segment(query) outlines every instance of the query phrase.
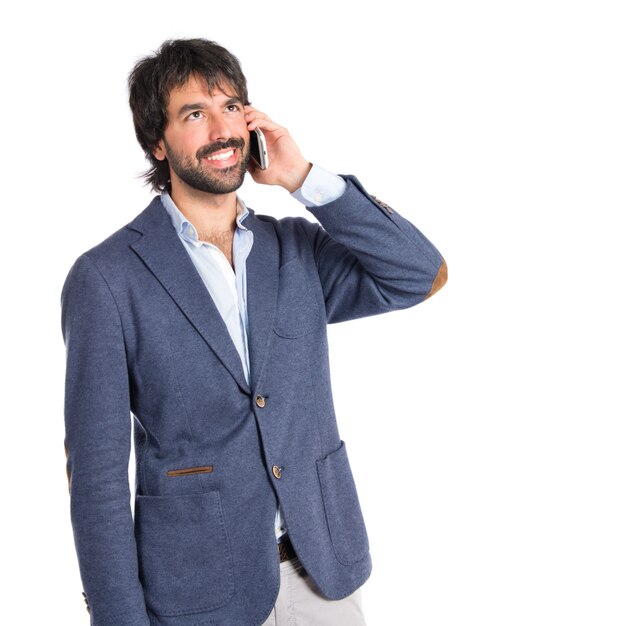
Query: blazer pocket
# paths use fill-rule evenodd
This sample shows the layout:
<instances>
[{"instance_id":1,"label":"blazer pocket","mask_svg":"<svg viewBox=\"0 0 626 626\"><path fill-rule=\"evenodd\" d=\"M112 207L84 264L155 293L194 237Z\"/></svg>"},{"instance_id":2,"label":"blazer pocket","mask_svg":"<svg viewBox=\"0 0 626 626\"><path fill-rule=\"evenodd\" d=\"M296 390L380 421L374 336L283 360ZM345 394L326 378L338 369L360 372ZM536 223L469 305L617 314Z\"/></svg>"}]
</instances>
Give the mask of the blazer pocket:
<instances>
[{"instance_id":1,"label":"blazer pocket","mask_svg":"<svg viewBox=\"0 0 626 626\"><path fill-rule=\"evenodd\" d=\"M173 469L167 470L167 476L174 477L192 475L206 473L213 473L213 466L209 465L207 466L198 466L186 468Z\"/></svg>"},{"instance_id":2,"label":"blazer pocket","mask_svg":"<svg viewBox=\"0 0 626 626\"><path fill-rule=\"evenodd\" d=\"M213 610L227 603L234 591L233 565L224 520L219 491L213 490L206 493L175 496L137 496L135 508L135 530L138 552L140 578L148 608L159 615L168 616L188 615Z\"/></svg>"},{"instance_id":3,"label":"blazer pocket","mask_svg":"<svg viewBox=\"0 0 626 626\"><path fill-rule=\"evenodd\" d=\"M299 259L292 259L279 269L279 288L276 315L274 325L274 332L278 335L285 338L297 338L311 333L320 322L320 310L312 291L310 281L302 264Z\"/></svg>"},{"instance_id":4,"label":"blazer pocket","mask_svg":"<svg viewBox=\"0 0 626 626\"><path fill-rule=\"evenodd\" d=\"M331 540L337 560L344 565L350 565L364 558L369 551L369 543L353 477L349 463L345 445L342 440L340 448L324 458L317 461L317 468L327 522Z\"/></svg>"}]
</instances>

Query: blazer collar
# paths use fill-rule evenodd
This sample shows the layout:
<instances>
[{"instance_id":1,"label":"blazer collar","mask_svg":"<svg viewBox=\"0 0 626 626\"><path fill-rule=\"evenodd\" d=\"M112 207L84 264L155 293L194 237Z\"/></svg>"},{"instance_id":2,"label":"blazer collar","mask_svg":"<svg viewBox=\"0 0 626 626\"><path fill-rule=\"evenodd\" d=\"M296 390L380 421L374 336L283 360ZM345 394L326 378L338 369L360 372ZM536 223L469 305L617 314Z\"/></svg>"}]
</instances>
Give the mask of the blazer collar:
<instances>
[{"instance_id":1,"label":"blazer collar","mask_svg":"<svg viewBox=\"0 0 626 626\"><path fill-rule=\"evenodd\" d=\"M246 264L248 320L249 324L248 343L250 358L250 385L246 382L240 358L221 316L177 234L165 209L157 195L144 211L126 226L144 235L139 240L131 245L183 313L200 334L243 391L250 394L250 389L256 390L263 370L275 312L278 288L279 251L275 230L271 223L257 218L252 209L244 224L254 233L254 243Z\"/></svg>"}]
</instances>

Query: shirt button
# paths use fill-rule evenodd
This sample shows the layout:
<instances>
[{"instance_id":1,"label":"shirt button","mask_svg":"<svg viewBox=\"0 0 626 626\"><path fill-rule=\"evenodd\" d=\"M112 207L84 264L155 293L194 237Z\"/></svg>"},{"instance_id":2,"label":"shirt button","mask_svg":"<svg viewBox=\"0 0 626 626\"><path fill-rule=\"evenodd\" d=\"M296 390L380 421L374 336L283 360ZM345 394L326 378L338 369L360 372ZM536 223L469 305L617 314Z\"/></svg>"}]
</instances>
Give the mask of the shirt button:
<instances>
[{"instance_id":1,"label":"shirt button","mask_svg":"<svg viewBox=\"0 0 626 626\"><path fill-rule=\"evenodd\" d=\"M318 192L314 194L314 200L319 203L321 203L323 199L323 198L322 194Z\"/></svg>"},{"instance_id":2,"label":"shirt button","mask_svg":"<svg viewBox=\"0 0 626 626\"><path fill-rule=\"evenodd\" d=\"M275 464L272 468L272 472L274 476L276 479L280 479L282 475L282 468L276 465Z\"/></svg>"},{"instance_id":3,"label":"shirt button","mask_svg":"<svg viewBox=\"0 0 626 626\"><path fill-rule=\"evenodd\" d=\"M257 395L256 398L256 403L257 407L261 408L265 407L266 402L265 398L261 395Z\"/></svg>"}]
</instances>

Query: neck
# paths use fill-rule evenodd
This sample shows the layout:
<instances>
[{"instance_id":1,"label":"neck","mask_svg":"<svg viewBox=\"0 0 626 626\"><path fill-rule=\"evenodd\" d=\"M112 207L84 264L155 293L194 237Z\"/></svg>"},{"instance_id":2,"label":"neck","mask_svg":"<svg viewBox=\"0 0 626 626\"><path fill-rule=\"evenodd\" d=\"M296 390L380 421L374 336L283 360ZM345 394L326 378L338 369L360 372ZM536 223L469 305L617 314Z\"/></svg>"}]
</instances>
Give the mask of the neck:
<instances>
[{"instance_id":1,"label":"neck","mask_svg":"<svg viewBox=\"0 0 626 626\"><path fill-rule=\"evenodd\" d=\"M231 232L235 229L237 210L237 199L235 191L225 194L213 194L173 184L171 194L172 199L185 218L194 226L199 233L220 233Z\"/></svg>"}]
</instances>

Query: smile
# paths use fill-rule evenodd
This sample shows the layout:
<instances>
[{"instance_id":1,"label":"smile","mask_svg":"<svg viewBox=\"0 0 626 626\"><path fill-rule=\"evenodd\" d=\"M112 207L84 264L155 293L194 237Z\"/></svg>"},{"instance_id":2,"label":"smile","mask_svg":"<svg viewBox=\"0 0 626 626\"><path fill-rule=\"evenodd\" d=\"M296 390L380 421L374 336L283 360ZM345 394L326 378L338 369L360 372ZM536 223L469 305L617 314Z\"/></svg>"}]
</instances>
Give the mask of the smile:
<instances>
[{"instance_id":1,"label":"smile","mask_svg":"<svg viewBox=\"0 0 626 626\"><path fill-rule=\"evenodd\" d=\"M235 151L234 148L226 151L222 152L206 157L207 160L214 161L224 161L230 158L234 155Z\"/></svg>"}]
</instances>

